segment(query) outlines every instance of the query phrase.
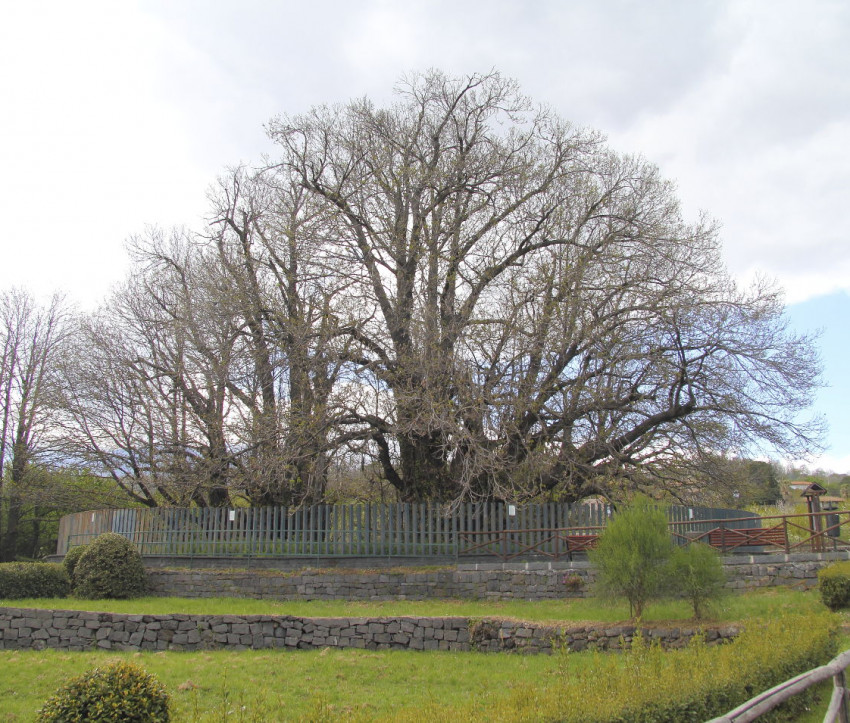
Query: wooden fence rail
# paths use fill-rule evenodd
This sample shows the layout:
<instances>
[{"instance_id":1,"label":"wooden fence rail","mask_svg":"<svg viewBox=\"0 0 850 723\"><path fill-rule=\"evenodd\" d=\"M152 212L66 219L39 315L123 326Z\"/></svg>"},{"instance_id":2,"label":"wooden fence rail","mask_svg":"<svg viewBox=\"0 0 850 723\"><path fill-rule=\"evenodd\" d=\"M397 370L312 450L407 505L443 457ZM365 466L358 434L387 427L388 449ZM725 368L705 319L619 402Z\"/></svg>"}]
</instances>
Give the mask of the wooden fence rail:
<instances>
[{"instance_id":1,"label":"wooden fence rail","mask_svg":"<svg viewBox=\"0 0 850 723\"><path fill-rule=\"evenodd\" d=\"M613 511L606 505L570 505L562 502L510 506L502 503L469 503L451 507L433 503L409 504L365 504L323 505L295 509L280 507L248 508L171 508L102 510L68 515L60 521L57 554L63 555L71 547L86 543L103 532L116 532L128 538L146 555L175 556L401 556L455 556L487 554L508 558L528 554L558 557L580 550L568 538L586 534L599 535ZM667 513L672 526L683 535L709 534L719 524L744 529L761 527L760 519L740 510L672 506Z\"/></svg>"},{"instance_id":2,"label":"wooden fence rail","mask_svg":"<svg viewBox=\"0 0 850 723\"><path fill-rule=\"evenodd\" d=\"M829 706L824 719L824 723L850 723L850 696L847 689L846 676L846 669L850 664L850 650L847 650L825 665L792 678L753 698L723 716L713 719L707 723L748 723L756 720L792 697L820 683L833 678L833 691Z\"/></svg>"}]
</instances>

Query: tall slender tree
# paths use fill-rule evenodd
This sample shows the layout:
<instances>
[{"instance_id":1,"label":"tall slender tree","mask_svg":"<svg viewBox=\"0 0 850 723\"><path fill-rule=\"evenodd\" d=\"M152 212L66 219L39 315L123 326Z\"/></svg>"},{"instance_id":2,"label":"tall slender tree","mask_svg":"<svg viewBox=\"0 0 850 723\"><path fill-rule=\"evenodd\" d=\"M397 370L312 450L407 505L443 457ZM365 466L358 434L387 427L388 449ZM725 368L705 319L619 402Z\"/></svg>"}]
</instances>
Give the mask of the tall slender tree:
<instances>
[{"instance_id":1,"label":"tall slender tree","mask_svg":"<svg viewBox=\"0 0 850 723\"><path fill-rule=\"evenodd\" d=\"M25 506L27 481L36 465L47 462L55 449L51 425L56 403L56 369L57 359L68 332L68 310L62 296L55 296L44 305L39 304L30 294L20 289L0 293L0 346L2 353L0 368L0 495L0 522L6 524L0 535L0 560L13 560L17 554L18 530Z\"/></svg>"}]
</instances>

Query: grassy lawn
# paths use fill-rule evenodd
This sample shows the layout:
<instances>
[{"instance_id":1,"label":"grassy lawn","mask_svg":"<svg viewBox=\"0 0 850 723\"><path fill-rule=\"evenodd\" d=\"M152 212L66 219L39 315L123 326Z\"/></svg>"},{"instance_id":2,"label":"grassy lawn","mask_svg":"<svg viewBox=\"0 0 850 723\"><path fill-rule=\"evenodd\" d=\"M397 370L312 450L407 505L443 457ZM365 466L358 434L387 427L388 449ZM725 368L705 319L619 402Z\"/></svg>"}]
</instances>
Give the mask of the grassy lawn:
<instances>
[{"instance_id":1,"label":"grassy lawn","mask_svg":"<svg viewBox=\"0 0 850 723\"><path fill-rule=\"evenodd\" d=\"M32 721L36 710L64 681L95 666L115 660L132 660L160 678L173 697L177 721L392 720L401 714L408 719L433 720L449 706L464 707L463 720L482 719L517 692L526 690L541 694L561 680L596 664L598 653L577 653L529 656L498 654L323 649L316 651L272 651L126 652L0 651L0 721ZM235 599L200 600L169 598L148 598L131 601L30 600L0 603L17 607L50 607L138 613L271 614L309 616L342 616L453 615L479 617L508 617L539 621L620 621L629 617L626 606L602 606L595 600L537 602L413 601L377 603L320 602L282 602ZM790 613L811 613L824 610L815 593L775 589L729 596L716 607L714 620L725 621L770 617ZM646 619L685 621L691 616L687 607L677 601L650 605Z\"/></svg>"},{"instance_id":2,"label":"grassy lawn","mask_svg":"<svg viewBox=\"0 0 850 723\"><path fill-rule=\"evenodd\" d=\"M542 622L620 622L629 618L628 605L624 602L605 604L594 598L538 601L505 601L445 600L367 602L345 601L282 601L235 598L185 598L147 597L130 600L82 600L67 598L0 601L0 606L80 610L140 614L171 614L176 613L222 615L228 614L239 615L255 614L309 617L347 617L438 616L493 617ZM807 613L825 609L815 593L781 588L772 588L741 594L731 594L716 603L712 611L711 621L723 622L770 616L786 612ZM645 622L690 621L693 610L682 600L650 603L643 618Z\"/></svg>"},{"instance_id":3,"label":"grassy lawn","mask_svg":"<svg viewBox=\"0 0 850 723\"><path fill-rule=\"evenodd\" d=\"M521 656L436 652L426 654L404 651L323 650L319 651L209 651L193 653L72 653L57 651L0 651L0 679L1 721L30 721L36 709L68 678L103 663L121 659L135 662L159 677L172 695L179 721L258 720L333 720L347 717L365 720L388 717L404 708L425 709L437 701L441 705L468 703L472 698L487 706L519 686L544 684L560 671L556 660L550 656ZM592 656L570 655L570 666L588 664Z\"/></svg>"}]
</instances>

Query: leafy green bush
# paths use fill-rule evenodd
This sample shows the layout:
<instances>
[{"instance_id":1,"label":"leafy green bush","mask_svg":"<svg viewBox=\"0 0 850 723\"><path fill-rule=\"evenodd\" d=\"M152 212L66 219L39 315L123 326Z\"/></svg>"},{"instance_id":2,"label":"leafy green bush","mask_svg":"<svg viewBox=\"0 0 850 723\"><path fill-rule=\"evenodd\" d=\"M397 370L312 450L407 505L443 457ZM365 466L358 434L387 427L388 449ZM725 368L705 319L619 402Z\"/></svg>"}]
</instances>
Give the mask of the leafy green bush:
<instances>
[{"instance_id":1,"label":"leafy green bush","mask_svg":"<svg viewBox=\"0 0 850 723\"><path fill-rule=\"evenodd\" d=\"M115 533L105 533L94 539L81 555L74 569L74 594L79 597L92 599L111 598L116 599L138 597L145 594L147 587L147 579L140 554L126 538Z\"/></svg>"},{"instance_id":2,"label":"leafy green bush","mask_svg":"<svg viewBox=\"0 0 850 723\"><path fill-rule=\"evenodd\" d=\"M850 561L843 561L834 563L822 569L818 573L820 597L823 603L830 609L834 611L844 608L850 607Z\"/></svg>"},{"instance_id":3,"label":"leafy green bush","mask_svg":"<svg viewBox=\"0 0 850 723\"><path fill-rule=\"evenodd\" d=\"M79 545L69 549L62 562L73 588L74 574L76 566L80 558L87 548L87 545Z\"/></svg>"},{"instance_id":4,"label":"leafy green bush","mask_svg":"<svg viewBox=\"0 0 850 723\"><path fill-rule=\"evenodd\" d=\"M600 537L596 549L589 554L598 572L597 584L601 594L627 598L631 616L640 618L647 601L661 594L668 576L667 566L674 548L668 529L665 513L646 497L639 497L635 501L621 509L609 523Z\"/></svg>"},{"instance_id":5,"label":"leafy green bush","mask_svg":"<svg viewBox=\"0 0 850 723\"><path fill-rule=\"evenodd\" d=\"M698 543L692 543L684 547L675 548L670 563L670 577L675 594L682 596L690 602L693 608L695 619L701 619L709 602L719 597L724 591L726 577L719 554L711 547Z\"/></svg>"},{"instance_id":6,"label":"leafy green bush","mask_svg":"<svg viewBox=\"0 0 850 723\"><path fill-rule=\"evenodd\" d=\"M68 595L70 590L69 579L62 565L57 563L34 562L30 563L20 562L0 563L0 599L42 598L59 597L64 597Z\"/></svg>"},{"instance_id":7,"label":"leafy green bush","mask_svg":"<svg viewBox=\"0 0 850 723\"><path fill-rule=\"evenodd\" d=\"M169 697L163 685L152 675L132 663L120 662L96 669L71 680L51 697L37 714L37 723L63 723L77 721L88 721L106 723L116 723L133 721L149 723L166 723L170 720Z\"/></svg>"}]
</instances>

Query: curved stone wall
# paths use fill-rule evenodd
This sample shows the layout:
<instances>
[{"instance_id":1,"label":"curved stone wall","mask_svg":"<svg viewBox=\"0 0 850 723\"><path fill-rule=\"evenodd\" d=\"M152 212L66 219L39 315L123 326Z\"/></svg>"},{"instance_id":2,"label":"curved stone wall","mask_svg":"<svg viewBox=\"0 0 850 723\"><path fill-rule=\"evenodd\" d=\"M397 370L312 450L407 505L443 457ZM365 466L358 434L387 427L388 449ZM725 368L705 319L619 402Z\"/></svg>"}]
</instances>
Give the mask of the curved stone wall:
<instances>
[{"instance_id":1,"label":"curved stone wall","mask_svg":"<svg viewBox=\"0 0 850 723\"><path fill-rule=\"evenodd\" d=\"M495 652L551 653L554 646L565 646L569 650L616 650L630 645L637 629L631 625L582 625L561 627L506 620L456 617L314 618L286 616L137 615L59 610L0 608L0 649L128 650L183 651L215 649L294 649L335 648L439 650ZM657 639L664 648L683 647L699 631L694 627L641 627L644 637ZM734 638L740 631L735 625L708 628L702 632L710 645Z\"/></svg>"},{"instance_id":2,"label":"curved stone wall","mask_svg":"<svg viewBox=\"0 0 850 723\"><path fill-rule=\"evenodd\" d=\"M305 568L289 571L268 569L169 568L147 567L154 595L188 597L208 597L229 596L297 600L395 600L445 598L502 600L509 599L544 600L588 595L596 574L587 561L576 562L462 563L438 569L339 569ZM750 589L783 585L804 588L816 586L818 569L837 559L848 559L847 553L823 553L819 554L731 556L723 558L729 587L735 589Z\"/></svg>"}]
</instances>

